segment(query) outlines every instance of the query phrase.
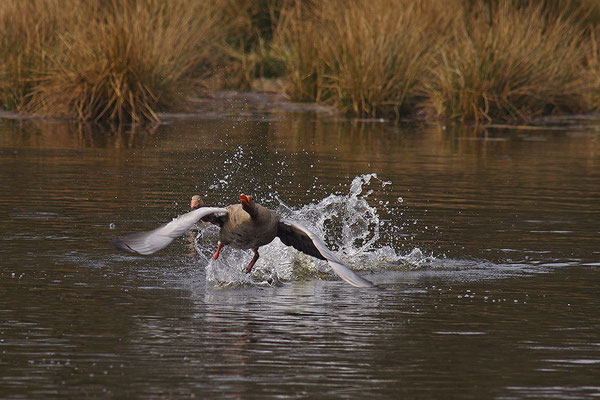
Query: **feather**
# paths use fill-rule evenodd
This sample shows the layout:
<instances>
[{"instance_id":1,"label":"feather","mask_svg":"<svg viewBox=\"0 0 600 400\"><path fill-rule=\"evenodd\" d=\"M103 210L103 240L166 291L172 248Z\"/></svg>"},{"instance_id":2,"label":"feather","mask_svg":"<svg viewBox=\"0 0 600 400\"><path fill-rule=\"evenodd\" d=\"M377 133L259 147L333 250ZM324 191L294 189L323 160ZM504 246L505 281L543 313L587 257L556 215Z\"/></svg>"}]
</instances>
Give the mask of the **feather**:
<instances>
[{"instance_id":1,"label":"feather","mask_svg":"<svg viewBox=\"0 0 600 400\"><path fill-rule=\"evenodd\" d=\"M210 218L218 218L227 215L227 210L223 208L202 207L175 218L170 222L150 231L146 231L115 238L111 243L115 247L119 249L145 255L154 253L166 247L176 238L182 235L186 232L197 222L203 218L210 216Z\"/></svg>"},{"instance_id":2,"label":"feather","mask_svg":"<svg viewBox=\"0 0 600 400\"><path fill-rule=\"evenodd\" d=\"M358 287L374 287L375 285L371 282L357 274L344 264L329 250L324 242L312 232L299 223L284 219L281 219L279 223L278 236L283 243L307 254L320 259L326 260L334 272L342 279L352 285Z\"/></svg>"}]
</instances>

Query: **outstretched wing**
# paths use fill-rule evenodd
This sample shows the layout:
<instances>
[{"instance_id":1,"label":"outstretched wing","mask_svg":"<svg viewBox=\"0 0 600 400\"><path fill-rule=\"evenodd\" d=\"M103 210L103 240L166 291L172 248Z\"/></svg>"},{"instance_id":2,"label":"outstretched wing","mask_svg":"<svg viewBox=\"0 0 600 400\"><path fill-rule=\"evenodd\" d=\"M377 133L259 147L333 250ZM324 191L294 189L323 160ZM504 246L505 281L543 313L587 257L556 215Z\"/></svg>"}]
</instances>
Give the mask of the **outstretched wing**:
<instances>
[{"instance_id":1,"label":"outstretched wing","mask_svg":"<svg viewBox=\"0 0 600 400\"><path fill-rule=\"evenodd\" d=\"M277 235L284 244L291 246L304 253L320 259L326 260L337 275L345 281L354 286L359 287L374 287L375 285L371 282L357 274L341 262L327 247L323 241L314 234L299 223L283 219L281 219L278 226L278 233Z\"/></svg>"},{"instance_id":2,"label":"outstretched wing","mask_svg":"<svg viewBox=\"0 0 600 400\"><path fill-rule=\"evenodd\" d=\"M176 238L182 235L186 232L198 221L206 217L212 220L215 220L227 215L228 211L224 208L206 207L202 207L175 218L170 222L159 227L153 230L136 233L121 237L118 237L110 243L118 249L145 255L154 253L164 248L168 245Z\"/></svg>"}]
</instances>

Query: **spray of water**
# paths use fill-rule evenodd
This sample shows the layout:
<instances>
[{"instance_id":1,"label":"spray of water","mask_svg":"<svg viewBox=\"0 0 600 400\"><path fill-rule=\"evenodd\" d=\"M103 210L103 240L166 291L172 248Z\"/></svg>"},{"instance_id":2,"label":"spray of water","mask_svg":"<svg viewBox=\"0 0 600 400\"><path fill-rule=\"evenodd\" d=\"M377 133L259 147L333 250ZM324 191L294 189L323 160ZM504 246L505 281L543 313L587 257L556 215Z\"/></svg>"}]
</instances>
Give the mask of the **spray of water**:
<instances>
[{"instance_id":1,"label":"spray of water","mask_svg":"<svg viewBox=\"0 0 600 400\"><path fill-rule=\"evenodd\" d=\"M380 180L376 174L365 174L354 178L347 195L332 194L321 200L294 210L279 199L278 211L283 217L301 222L324 239L328 246L350 267L364 274L373 273L388 269L404 269L417 268L434 260L431 256L425 256L417 247L407 254L402 254L390 245L381 243L382 230L394 230L390 222L382 220L376 207L371 206L368 201L373 192L370 188L374 185L388 186L392 183ZM251 274L246 274L242 271L252 257L252 252L228 248L222 253L218 260L213 260L210 255L217 237L208 238L212 244L208 252L205 246L208 242L206 232L198 236L197 249L202 258L208 261L206 268L206 279L216 286L276 285L282 282L309 279L336 279L326 262L310 257L282 244L278 239L260 249L260 258Z\"/></svg>"}]
</instances>

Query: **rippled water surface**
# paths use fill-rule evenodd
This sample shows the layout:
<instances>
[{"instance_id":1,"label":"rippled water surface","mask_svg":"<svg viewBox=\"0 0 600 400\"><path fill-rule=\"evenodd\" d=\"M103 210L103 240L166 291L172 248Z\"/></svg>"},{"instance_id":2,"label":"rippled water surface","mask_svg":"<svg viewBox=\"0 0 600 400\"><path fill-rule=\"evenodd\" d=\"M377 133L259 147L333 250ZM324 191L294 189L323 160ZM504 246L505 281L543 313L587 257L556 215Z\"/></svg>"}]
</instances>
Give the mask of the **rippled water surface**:
<instances>
[{"instance_id":1,"label":"rippled water surface","mask_svg":"<svg viewBox=\"0 0 600 400\"><path fill-rule=\"evenodd\" d=\"M238 111L178 120L140 131L97 129L54 122L0 120L0 398L367 398L600 398L600 126L593 121L534 130L402 125L368 121L345 121L327 115L283 110L242 113ZM119 252L107 244L114 235L153 228L188 209L191 194L201 194L206 205L222 206L238 201L240 192L254 194L260 203L310 225L345 262L385 289L361 291L338 280L322 262L305 257L275 241L264 249L252 275L241 273L252 253L225 248L221 260L208 262L217 242L213 230L189 233L155 255L143 257Z\"/></svg>"}]
</instances>

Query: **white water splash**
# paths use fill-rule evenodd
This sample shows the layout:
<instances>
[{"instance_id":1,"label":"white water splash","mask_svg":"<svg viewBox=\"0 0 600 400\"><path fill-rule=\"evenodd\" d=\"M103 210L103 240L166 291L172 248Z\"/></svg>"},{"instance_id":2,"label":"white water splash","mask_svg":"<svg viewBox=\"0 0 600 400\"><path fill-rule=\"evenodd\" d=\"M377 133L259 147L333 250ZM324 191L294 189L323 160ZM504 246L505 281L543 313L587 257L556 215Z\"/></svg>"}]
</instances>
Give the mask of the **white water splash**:
<instances>
[{"instance_id":1,"label":"white water splash","mask_svg":"<svg viewBox=\"0 0 600 400\"><path fill-rule=\"evenodd\" d=\"M381 229L393 229L388 223L381 220L376 207L371 206L367 200L374 190L369 187L379 184L384 187L392 183L381 181L375 173L357 176L353 180L347 195L332 194L316 203L312 203L295 210L285 204L276 197L280 204L278 211L282 216L302 223L325 240L329 248L354 270L365 272L375 272L387 269L402 269L418 268L433 261L433 257L424 255L417 247L405 256L389 245L381 244ZM252 258L252 252L228 248L224 250L218 260L210 260L206 267L206 279L217 286L240 286L254 284L276 285L280 282L309 279L336 279L326 262L313 258L284 245L277 238L274 242L260 249L260 257L251 274L246 274L242 271Z\"/></svg>"}]
</instances>

